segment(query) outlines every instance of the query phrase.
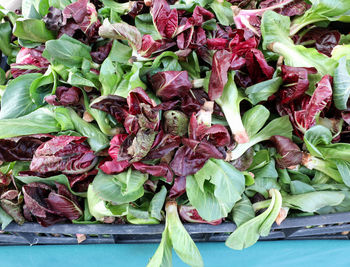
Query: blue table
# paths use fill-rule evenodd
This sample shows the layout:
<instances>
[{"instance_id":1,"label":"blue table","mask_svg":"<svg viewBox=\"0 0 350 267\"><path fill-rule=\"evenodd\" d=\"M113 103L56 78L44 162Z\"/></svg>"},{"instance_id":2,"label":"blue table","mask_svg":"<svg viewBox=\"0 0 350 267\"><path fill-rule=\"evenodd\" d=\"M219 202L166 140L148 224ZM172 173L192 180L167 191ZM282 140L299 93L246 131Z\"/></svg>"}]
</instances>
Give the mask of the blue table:
<instances>
[{"instance_id":1,"label":"blue table","mask_svg":"<svg viewBox=\"0 0 350 267\"><path fill-rule=\"evenodd\" d=\"M196 243L200 251L206 267L237 266L266 266L299 267L306 266L311 267L315 266L319 267L326 266L350 266L350 242L341 240L337 241L333 240L325 240L321 241L279 241L259 242L255 245L243 251L234 251L228 248L222 243ZM112 267L140 267L145 266L157 247L157 244L145 244L129 245L119 244L117 245L88 245L56 246L40 246L26 247L22 246L12 247L0 247L0 266L9 267L68 267L72 266L77 267L83 266ZM177 256L173 256L173 263L174 267L182 267L188 265L183 264Z\"/></svg>"}]
</instances>

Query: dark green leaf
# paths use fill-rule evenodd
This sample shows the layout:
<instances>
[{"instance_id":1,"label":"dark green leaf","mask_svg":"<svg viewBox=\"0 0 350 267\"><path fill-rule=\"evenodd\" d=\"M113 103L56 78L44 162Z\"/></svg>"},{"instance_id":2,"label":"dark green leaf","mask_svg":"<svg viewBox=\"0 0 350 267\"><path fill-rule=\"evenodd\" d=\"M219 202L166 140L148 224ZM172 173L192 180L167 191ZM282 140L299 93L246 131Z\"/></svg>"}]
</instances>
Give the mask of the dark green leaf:
<instances>
[{"instance_id":1,"label":"dark green leaf","mask_svg":"<svg viewBox=\"0 0 350 267\"><path fill-rule=\"evenodd\" d=\"M167 194L167 190L165 186L162 186L161 190L157 193L155 194L150 203L149 210L151 217L158 219L160 222L162 219L161 211L164 205L166 196Z\"/></svg>"},{"instance_id":2,"label":"dark green leaf","mask_svg":"<svg viewBox=\"0 0 350 267\"><path fill-rule=\"evenodd\" d=\"M277 92L279 88L282 83L282 79L281 77L277 77L272 79L258 83L247 88L245 91L254 106L255 105L262 101L266 101L270 96Z\"/></svg>"},{"instance_id":3,"label":"dark green leaf","mask_svg":"<svg viewBox=\"0 0 350 267\"><path fill-rule=\"evenodd\" d=\"M204 220L211 221L226 217L227 215L232 209L235 203L240 199L244 189L245 183L245 179L243 174L237 170L230 164L222 160L217 160L211 159L206 163L202 169L195 174L187 177L186 182L186 191L191 204L196 208L199 214Z\"/></svg>"},{"instance_id":4,"label":"dark green leaf","mask_svg":"<svg viewBox=\"0 0 350 267\"><path fill-rule=\"evenodd\" d=\"M41 108L25 116L13 119L4 119L0 120L0 138L6 138L20 136L24 135L39 134L57 132L61 130L60 126L55 119L55 116L53 112L46 108Z\"/></svg>"},{"instance_id":5,"label":"dark green leaf","mask_svg":"<svg viewBox=\"0 0 350 267\"><path fill-rule=\"evenodd\" d=\"M100 171L95 178L92 184L93 186L93 190L97 193L99 197L106 201L112 201L120 204L124 203L128 203L137 199L141 197L144 193L143 183L147 180L147 175L141 173L137 171L131 171L131 170L115 175L108 175Z\"/></svg>"},{"instance_id":6,"label":"dark green leaf","mask_svg":"<svg viewBox=\"0 0 350 267\"><path fill-rule=\"evenodd\" d=\"M255 217L255 213L252 205L248 197L244 194L242 195L242 199L236 203L232 211L232 214L233 220L237 227L250 220L254 218Z\"/></svg>"},{"instance_id":7,"label":"dark green leaf","mask_svg":"<svg viewBox=\"0 0 350 267\"><path fill-rule=\"evenodd\" d=\"M241 250L250 246L256 243L260 236L260 235L265 236L269 234L270 229L278 214L282 205L282 197L278 190L272 189L270 193L272 197L270 204L266 211L241 225L229 236L225 243L229 247L233 249Z\"/></svg>"},{"instance_id":8,"label":"dark green leaf","mask_svg":"<svg viewBox=\"0 0 350 267\"><path fill-rule=\"evenodd\" d=\"M7 56L11 56L12 51L10 43L11 43L11 39L12 31L11 26L9 22L5 22L0 24L0 49L3 54Z\"/></svg>"},{"instance_id":9,"label":"dark green leaf","mask_svg":"<svg viewBox=\"0 0 350 267\"><path fill-rule=\"evenodd\" d=\"M28 19L22 20L18 19L14 27L13 34L19 38L26 40L31 40L29 41L44 43L49 40L55 39L55 34L51 31L46 28L45 24L42 20L34 19Z\"/></svg>"},{"instance_id":10,"label":"dark green leaf","mask_svg":"<svg viewBox=\"0 0 350 267\"><path fill-rule=\"evenodd\" d=\"M350 61L347 61L345 57L344 57L339 60L339 64L338 66L335 70L334 75L333 85L334 85L333 97L336 108L340 110L343 110L347 108L347 104L350 94Z\"/></svg>"},{"instance_id":11,"label":"dark green leaf","mask_svg":"<svg viewBox=\"0 0 350 267\"><path fill-rule=\"evenodd\" d=\"M11 81L7 87L3 96L2 95L1 104L0 119L6 119L17 118L26 115L34 110L38 107L30 97L30 87L33 81L42 76L42 74L36 73L22 75Z\"/></svg>"},{"instance_id":12,"label":"dark green leaf","mask_svg":"<svg viewBox=\"0 0 350 267\"><path fill-rule=\"evenodd\" d=\"M82 66L84 59L91 60L90 51L90 47L66 35L64 35L59 39L46 42L45 51L44 49L43 56L52 64L62 64L67 67L72 68L74 67L79 68Z\"/></svg>"}]
</instances>

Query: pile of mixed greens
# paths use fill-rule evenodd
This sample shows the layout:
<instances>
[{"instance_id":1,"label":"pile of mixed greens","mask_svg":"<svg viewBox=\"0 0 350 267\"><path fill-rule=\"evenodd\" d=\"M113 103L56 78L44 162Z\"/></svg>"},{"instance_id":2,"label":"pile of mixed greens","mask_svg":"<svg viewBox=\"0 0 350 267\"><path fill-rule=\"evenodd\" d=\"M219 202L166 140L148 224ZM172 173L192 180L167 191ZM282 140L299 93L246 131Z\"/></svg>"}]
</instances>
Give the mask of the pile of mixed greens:
<instances>
[{"instance_id":1,"label":"pile of mixed greens","mask_svg":"<svg viewBox=\"0 0 350 267\"><path fill-rule=\"evenodd\" d=\"M33 220L46 227L59 222L131 224L165 224L162 240L148 266L171 266L172 247L182 260L192 266L204 266L200 254L181 222L218 224L232 220L238 227L226 240L226 245L237 250L253 245L262 236L268 235L273 222L279 224L287 217L350 211L350 1L346 0L178 0L152 0L121 2L109 0L23 0L22 9L14 12L0 8L0 49L10 68L7 72L0 68L0 219L3 229L13 220L20 224Z\"/></svg>"}]
</instances>

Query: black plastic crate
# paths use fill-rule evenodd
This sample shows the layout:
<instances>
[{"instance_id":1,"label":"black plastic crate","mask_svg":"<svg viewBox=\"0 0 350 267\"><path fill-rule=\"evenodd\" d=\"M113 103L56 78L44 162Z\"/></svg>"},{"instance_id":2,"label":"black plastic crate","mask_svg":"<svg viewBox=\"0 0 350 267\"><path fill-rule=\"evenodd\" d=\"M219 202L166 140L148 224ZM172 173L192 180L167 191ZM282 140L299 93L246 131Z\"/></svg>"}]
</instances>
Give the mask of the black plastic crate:
<instances>
[{"instance_id":1,"label":"black plastic crate","mask_svg":"<svg viewBox=\"0 0 350 267\"><path fill-rule=\"evenodd\" d=\"M80 244L105 244L128 243L147 243L159 242L161 238L161 234L164 228L164 224L154 225L125 225L91 224L86 225L78 224L59 224L48 227L43 227L36 223L26 223L21 226L12 222L0 235L0 245L38 245L53 244L60 245L77 244L76 233L85 234L87 239ZM260 240L292 240L315 239L337 239L350 240L350 212L343 213L292 218L288 218L279 226L275 224L273 225L269 236L260 238ZM195 242L221 242L225 241L230 233L234 231L236 227L233 223L225 223L215 226L204 224L185 224L184 226Z\"/></svg>"}]
</instances>

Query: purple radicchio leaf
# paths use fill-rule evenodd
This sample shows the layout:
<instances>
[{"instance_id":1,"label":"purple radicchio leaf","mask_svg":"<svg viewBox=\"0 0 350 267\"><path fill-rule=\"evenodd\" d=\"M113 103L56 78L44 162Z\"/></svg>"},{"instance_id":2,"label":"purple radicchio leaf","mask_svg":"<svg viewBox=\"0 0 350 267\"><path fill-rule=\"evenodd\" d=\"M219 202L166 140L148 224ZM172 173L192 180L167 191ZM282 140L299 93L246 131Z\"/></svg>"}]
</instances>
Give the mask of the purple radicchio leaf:
<instances>
[{"instance_id":1,"label":"purple radicchio leaf","mask_svg":"<svg viewBox=\"0 0 350 267\"><path fill-rule=\"evenodd\" d=\"M83 213L79 206L71 200L64 196L53 192L51 192L46 200L46 201L51 208L53 210L59 215L68 219L72 221L77 219L82 216Z\"/></svg>"},{"instance_id":2,"label":"purple radicchio leaf","mask_svg":"<svg viewBox=\"0 0 350 267\"><path fill-rule=\"evenodd\" d=\"M187 71L162 71L164 72L159 72L153 75L150 79L151 84L158 97L165 101L170 100L177 97L181 98L182 95L187 94L192 87L192 85L189 80Z\"/></svg>"},{"instance_id":3,"label":"purple radicchio leaf","mask_svg":"<svg viewBox=\"0 0 350 267\"><path fill-rule=\"evenodd\" d=\"M301 0L265 0L261 2L260 1L259 8L262 9L269 9L273 8L273 11L285 16L290 16L302 15L309 7L309 6L305 1Z\"/></svg>"},{"instance_id":4,"label":"purple radicchio leaf","mask_svg":"<svg viewBox=\"0 0 350 267\"><path fill-rule=\"evenodd\" d=\"M311 29L305 34L300 38L301 37L296 36L293 38L297 44L303 45L306 47L315 47L319 52L324 54L330 57L333 49L336 45L337 46L340 40L341 36L340 32L336 30L331 30L324 28L320 28L316 27Z\"/></svg>"},{"instance_id":5,"label":"purple radicchio leaf","mask_svg":"<svg viewBox=\"0 0 350 267\"><path fill-rule=\"evenodd\" d=\"M56 88L56 90L55 95L45 96L45 101L51 105L58 106L75 106L79 104L80 97L81 95L81 91L79 88L75 87L70 87L60 86Z\"/></svg>"},{"instance_id":6,"label":"purple radicchio leaf","mask_svg":"<svg viewBox=\"0 0 350 267\"><path fill-rule=\"evenodd\" d=\"M46 58L42 57L42 53L44 49L43 45L38 47L34 48L26 48L22 47L20 51L18 53L16 57L16 63L14 63L10 65L11 69L11 73L14 78L17 78L18 76L30 73L45 73L49 65L49 63ZM31 68L24 68L27 66L31 66Z\"/></svg>"},{"instance_id":7,"label":"purple radicchio leaf","mask_svg":"<svg viewBox=\"0 0 350 267\"><path fill-rule=\"evenodd\" d=\"M129 13L128 11L128 15L135 19L136 16L142 14L146 13L147 12L147 8L144 1L133 1Z\"/></svg>"},{"instance_id":8,"label":"purple radicchio leaf","mask_svg":"<svg viewBox=\"0 0 350 267\"><path fill-rule=\"evenodd\" d=\"M214 100L220 97L222 94L224 87L227 82L228 78L227 77L227 71L229 70L231 63L232 58L232 54L229 52L225 50L220 50L216 52L215 53L213 57L212 70L209 83L209 88L208 92L210 100Z\"/></svg>"},{"instance_id":9,"label":"purple radicchio leaf","mask_svg":"<svg viewBox=\"0 0 350 267\"><path fill-rule=\"evenodd\" d=\"M164 163L160 163L156 165L150 165L140 162L136 162L132 164L133 168L143 173L147 173L153 176L160 177L164 177L168 183L171 183L173 180L173 174L168 164Z\"/></svg>"},{"instance_id":10,"label":"purple radicchio leaf","mask_svg":"<svg viewBox=\"0 0 350 267\"><path fill-rule=\"evenodd\" d=\"M167 155L179 147L181 143L181 137L179 136L169 134L165 134L161 131L156 137L154 142L150 151L145 158L145 160L159 159Z\"/></svg>"},{"instance_id":11,"label":"purple radicchio leaf","mask_svg":"<svg viewBox=\"0 0 350 267\"><path fill-rule=\"evenodd\" d=\"M300 131L304 133L308 129L313 126L316 122L316 116L329 105L332 99L332 77L329 75L325 75L320 81L317 85L317 87L314 92L310 99L307 95L303 100L302 105L302 109L294 112L295 123Z\"/></svg>"},{"instance_id":12,"label":"purple radicchio leaf","mask_svg":"<svg viewBox=\"0 0 350 267\"><path fill-rule=\"evenodd\" d=\"M194 22L194 26L201 26L204 22L214 18L215 17L213 13L200 6L196 6L193 12L192 17Z\"/></svg>"},{"instance_id":13,"label":"purple radicchio leaf","mask_svg":"<svg viewBox=\"0 0 350 267\"><path fill-rule=\"evenodd\" d=\"M284 85L280 91L281 104L287 104L292 101L303 96L306 91L308 90L309 86L308 74L313 74L317 73L317 69L313 68L293 67L284 65L281 67L282 71L282 77Z\"/></svg>"},{"instance_id":14,"label":"purple radicchio leaf","mask_svg":"<svg viewBox=\"0 0 350 267\"><path fill-rule=\"evenodd\" d=\"M114 42L108 42L108 43L102 46L100 46L95 50L93 50L90 54L93 61L99 64L102 64L103 62L108 56L111 50L113 43Z\"/></svg>"},{"instance_id":15,"label":"purple radicchio leaf","mask_svg":"<svg viewBox=\"0 0 350 267\"><path fill-rule=\"evenodd\" d=\"M63 11L63 26L59 31L59 37L66 34L83 42L84 43L90 43L96 41L98 37L98 30L101 25L100 21L98 19L98 15L95 6L87 0L79 0L65 7Z\"/></svg>"},{"instance_id":16,"label":"purple radicchio leaf","mask_svg":"<svg viewBox=\"0 0 350 267\"><path fill-rule=\"evenodd\" d=\"M187 222L196 223L205 223L213 225L217 225L222 223L222 219L220 219L212 221L206 221L203 219L201 217L198 212L194 207L186 205L181 205L179 208L179 214L182 219L183 220Z\"/></svg>"},{"instance_id":17,"label":"purple radicchio leaf","mask_svg":"<svg viewBox=\"0 0 350 267\"><path fill-rule=\"evenodd\" d=\"M78 174L83 173L93 168L97 162L97 158L89 147L83 143L87 137L65 136L63 135L52 138L51 140L44 143L36 150L29 170L43 173L57 171L67 174Z\"/></svg>"},{"instance_id":18,"label":"purple radicchio leaf","mask_svg":"<svg viewBox=\"0 0 350 267\"><path fill-rule=\"evenodd\" d=\"M260 36L260 20L265 11L272 10L285 16L291 16L300 15L304 13L308 9L309 5L305 1L301 0L265 0L260 3L260 8L258 9L246 10L248 9L241 9L237 7L233 7L234 17L234 21L237 29L243 29L247 28L254 32L255 34Z\"/></svg>"},{"instance_id":19,"label":"purple radicchio leaf","mask_svg":"<svg viewBox=\"0 0 350 267\"><path fill-rule=\"evenodd\" d=\"M34 182L23 186L22 189L24 197L24 201L25 205L23 211L26 219L31 219L32 216L35 217L39 224L43 226L47 226L67 220L67 219L72 220L78 219L82 214L82 210L77 203L75 198L64 185L56 183L56 190L46 184Z\"/></svg>"},{"instance_id":20,"label":"purple radicchio leaf","mask_svg":"<svg viewBox=\"0 0 350 267\"><path fill-rule=\"evenodd\" d=\"M53 136L46 134L41 135L23 136L19 137L4 139L0 139L0 161L7 162L11 162L19 160L22 161L28 161L32 160L34 153L39 146L44 142L50 140Z\"/></svg>"},{"instance_id":21,"label":"purple radicchio leaf","mask_svg":"<svg viewBox=\"0 0 350 267\"><path fill-rule=\"evenodd\" d=\"M186 192L186 177L182 176L174 179L174 183L169 192L169 198L171 198L173 199L178 197L182 195Z\"/></svg>"},{"instance_id":22,"label":"purple radicchio leaf","mask_svg":"<svg viewBox=\"0 0 350 267\"><path fill-rule=\"evenodd\" d=\"M111 115L115 118L116 118L118 122L123 123L128 114L128 105L126 99L122 97L115 95L109 95L107 96L102 96L92 103L91 108L97 109L105 112Z\"/></svg>"},{"instance_id":23,"label":"purple radicchio leaf","mask_svg":"<svg viewBox=\"0 0 350 267\"><path fill-rule=\"evenodd\" d=\"M93 169L93 170L86 172L82 174L74 175L66 175L69 181L71 189L77 192L87 192L89 184L93 181L94 177L97 175L98 171L97 169Z\"/></svg>"},{"instance_id":24,"label":"purple radicchio leaf","mask_svg":"<svg viewBox=\"0 0 350 267\"><path fill-rule=\"evenodd\" d=\"M63 25L63 14L61 10L57 8L53 7L50 7L48 11L50 12L44 16L43 20L45 23L47 29L54 31L59 31L59 30Z\"/></svg>"},{"instance_id":25,"label":"purple radicchio leaf","mask_svg":"<svg viewBox=\"0 0 350 267\"><path fill-rule=\"evenodd\" d=\"M295 166L301 164L302 158L302 154L303 154L299 147L290 139L286 137L277 135L270 137L270 140L276 148L277 152L280 156L276 157L277 165L282 169Z\"/></svg>"},{"instance_id":26,"label":"purple radicchio leaf","mask_svg":"<svg viewBox=\"0 0 350 267\"><path fill-rule=\"evenodd\" d=\"M153 0L152 3L151 13L153 20L153 22L157 29L160 35L163 37L171 39L175 35L178 25L178 13L176 9L170 9L170 5L164 0Z\"/></svg>"}]
</instances>

